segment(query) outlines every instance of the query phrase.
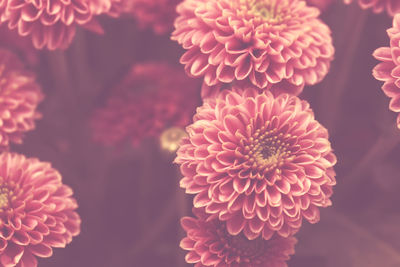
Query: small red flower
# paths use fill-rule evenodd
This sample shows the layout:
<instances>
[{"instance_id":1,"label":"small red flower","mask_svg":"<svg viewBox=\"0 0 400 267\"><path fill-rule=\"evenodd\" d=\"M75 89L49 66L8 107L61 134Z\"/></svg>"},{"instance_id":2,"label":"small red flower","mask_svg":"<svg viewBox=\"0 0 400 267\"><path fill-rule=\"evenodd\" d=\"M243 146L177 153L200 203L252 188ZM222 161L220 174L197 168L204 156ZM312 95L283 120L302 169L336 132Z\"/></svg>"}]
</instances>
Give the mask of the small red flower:
<instances>
[{"instance_id":1,"label":"small red flower","mask_svg":"<svg viewBox=\"0 0 400 267\"><path fill-rule=\"evenodd\" d=\"M35 158L27 158L23 155L4 153L0 155L0 266L37 267L37 257L49 257L53 254L52 247L64 247L71 242L73 237L79 234L81 221L79 216L75 211L77 204L72 195L71 188L62 184L61 175L46 162L41 162Z\"/></svg>"},{"instance_id":2,"label":"small red flower","mask_svg":"<svg viewBox=\"0 0 400 267\"><path fill-rule=\"evenodd\" d=\"M396 14L393 20L393 27L387 30L387 32L390 39L390 47L383 47L379 48L374 51L373 56L378 60L382 62L377 65L373 70L373 75L377 80L384 81L382 88L383 92L391 99L389 107L392 111L399 113L400 111L400 14ZM397 125L400 129L400 113L397 118Z\"/></svg>"},{"instance_id":3,"label":"small red flower","mask_svg":"<svg viewBox=\"0 0 400 267\"><path fill-rule=\"evenodd\" d=\"M128 140L135 146L145 138L159 136L163 130L173 126L183 127L190 123L193 114L200 101L199 93L200 87L198 81L191 79L185 75L184 71L173 66L163 63L154 63L135 64L124 79L112 90L105 107L96 110L91 122L94 140L101 142L107 145L117 145Z\"/></svg>"},{"instance_id":4,"label":"small red flower","mask_svg":"<svg viewBox=\"0 0 400 267\"><path fill-rule=\"evenodd\" d=\"M0 136L0 150L6 150L10 144L10 142L18 143L22 143L22 138L24 133L35 128L35 120L42 116L36 110L38 104L42 101L43 97L39 85L35 82L35 78L33 74L25 70L22 64L16 56L5 50L0 49Z\"/></svg>"},{"instance_id":5,"label":"small red flower","mask_svg":"<svg viewBox=\"0 0 400 267\"><path fill-rule=\"evenodd\" d=\"M215 219L207 221L205 215L202 211L195 210L196 218L188 217L181 218L181 224L188 235L181 241L180 245L183 249L188 251L186 258L187 263L194 263L196 267L204 267L208 266L217 267L287 267L286 261L290 258L290 255L294 254L294 247L297 241L294 237L283 238L278 236L275 236L269 240L265 240L260 237L251 241L242 234L236 235L230 235L227 230L224 222Z\"/></svg>"},{"instance_id":6,"label":"small red flower","mask_svg":"<svg viewBox=\"0 0 400 267\"><path fill-rule=\"evenodd\" d=\"M219 83L231 83L237 81L242 81L267 90L274 84L282 83L281 88L299 94L305 85L315 84L322 80L327 73L334 53L330 29L318 17L320 13L316 7L308 7L304 1L296 0L275 0L271 1L263 0L184 0L177 8L179 15L174 24L176 29L172 34L172 39L178 41L186 51L180 60L189 74L196 77L204 77L205 83L209 86L213 86Z\"/></svg>"},{"instance_id":7,"label":"small red flower","mask_svg":"<svg viewBox=\"0 0 400 267\"><path fill-rule=\"evenodd\" d=\"M195 208L204 208L208 216L216 216L227 223L227 231L234 236L242 232L247 238L254 239L260 236L268 240L275 232L284 237L292 235L298 231L304 218L313 224L319 221L319 208L331 205L332 186L336 184L334 168L337 159L332 152L327 130L316 121L308 103L288 94L281 94L275 98L268 90L259 94L257 89L249 87L244 89L232 87L232 91L224 90L214 99L210 99L197 109L193 124L186 128L189 137L182 140L175 162L180 164L180 170L184 177L180 184L190 194L195 194L194 203Z\"/></svg>"}]
</instances>

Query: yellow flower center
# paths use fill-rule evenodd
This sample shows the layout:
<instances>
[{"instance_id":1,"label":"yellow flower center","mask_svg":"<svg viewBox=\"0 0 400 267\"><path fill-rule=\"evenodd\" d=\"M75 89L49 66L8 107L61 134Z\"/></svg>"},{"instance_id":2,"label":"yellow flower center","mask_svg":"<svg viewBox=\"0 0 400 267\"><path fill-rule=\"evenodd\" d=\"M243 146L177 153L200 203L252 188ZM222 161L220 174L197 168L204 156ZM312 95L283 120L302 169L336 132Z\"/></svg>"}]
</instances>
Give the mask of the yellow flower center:
<instances>
[{"instance_id":1,"label":"yellow flower center","mask_svg":"<svg viewBox=\"0 0 400 267\"><path fill-rule=\"evenodd\" d=\"M187 136L186 132L181 128L177 127L171 127L163 132L160 137L160 144L162 149L172 153L176 151L178 149L179 145L180 142L183 137Z\"/></svg>"},{"instance_id":2,"label":"yellow flower center","mask_svg":"<svg viewBox=\"0 0 400 267\"><path fill-rule=\"evenodd\" d=\"M270 22L278 22L282 20L282 12L281 12L283 4L287 2L287 0L239 0L239 6L241 10L247 10L248 14L250 14L256 17L259 17L264 20Z\"/></svg>"},{"instance_id":3,"label":"yellow flower center","mask_svg":"<svg viewBox=\"0 0 400 267\"><path fill-rule=\"evenodd\" d=\"M9 203L10 196L11 198L13 194L7 187L3 187L1 188L0 189L0 210L4 209L4 208L8 207Z\"/></svg>"}]
</instances>

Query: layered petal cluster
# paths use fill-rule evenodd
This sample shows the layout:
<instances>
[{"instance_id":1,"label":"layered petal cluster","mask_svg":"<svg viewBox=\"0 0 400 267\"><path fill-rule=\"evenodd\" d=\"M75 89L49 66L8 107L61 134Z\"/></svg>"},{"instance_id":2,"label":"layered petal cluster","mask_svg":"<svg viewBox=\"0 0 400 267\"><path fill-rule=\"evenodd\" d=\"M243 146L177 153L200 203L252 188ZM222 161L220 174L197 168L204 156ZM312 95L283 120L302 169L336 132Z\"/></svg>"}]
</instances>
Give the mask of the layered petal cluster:
<instances>
[{"instance_id":1,"label":"layered petal cluster","mask_svg":"<svg viewBox=\"0 0 400 267\"><path fill-rule=\"evenodd\" d=\"M183 0L132 0L130 1L125 1L126 8L125 12L131 14L136 20L138 24L141 28L152 28L155 33L160 34L164 34L172 31L174 19L177 17L176 6Z\"/></svg>"},{"instance_id":2,"label":"layered petal cluster","mask_svg":"<svg viewBox=\"0 0 400 267\"><path fill-rule=\"evenodd\" d=\"M319 222L319 208L331 205L332 186L336 184L334 168L336 158L332 151L327 130L314 119L314 115L307 102L301 100L295 96L284 94L275 97L268 90L261 93L250 87L242 89L233 87L231 91L224 90L213 100L208 100L198 109L192 124L186 128L189 137L182 140L175 162L180 164L180 170L184 177L179 184L190 194L196 194L193 201L196 208L204 208L208 215L227 222L227 231L234 236L242 232L247 238L254 239L260 236L268 240L275 232L284 237L294 234L301 227L303 217L311 223Z\"/></svg>"},{"instance_id":3,"label":"layered petal cluster","mask_svg":"<svg viewBox=\"0 0 400 267\"><path fill-rule=\"evenodd\" d=\"M189 124L197 106L200 104L200 85L197 80L193 80L186 76L184 71L180 69L165 63L151 62L133 65L124 79L112 90L105 106L95 111L92 119L93 139L107 145L117 145L123 142L128 141L136 145L145 138L159 136L163 130L174 126L183 127Z\"/></svg>"},{"instance_id":4,"label":"layered petal cluster","mask_svg":"<svg viewBox=\"0 0 400 267\"><path fill-rule=\"evenodd\" d=\"M391 99L389 106L390 110L399 113L400 111L400 14L396 14L393 20L393 27L387 30L388 35L390 39L390 47L383 47L379 48L374 51L373 56L378 60L382 62L377 65L373 70L373 75L377 80L384 81L382 88L383 92ZM400 113L397 118L397 125L400 129Z\"/></svg>"},{"instance_id":5,"label":"layered petal cluster","mask_svg":"<svg viewBox=\"0 0 400 267\"><path fill-rule=\"evenodd\" d=\"M207 266L218 267L287 267L286 262L294 252L294 247L297 241L294 237L285 238L278 236L274 236L269 240L265 240L260 237L251 241L242 234L233 236L229 234L224 223L216 219L207 221L205 215L200 211L196 211L196 218L190 217L185 217L181 219L181 224L188 235L181 241L180 245L183 249L188 250L186 257L187 263L194 263L196 267L203 267Z\"/></svg>"},{"instance_id":6,"label":"layered petal cluster","mask_svg":"<svg viewBox=\"0 0 400 267\"><path fill-rule=\"evenodd\" d=\"M24 133L35 128L35 120L42 116L36 111L38 104L42 101L43 97L39 85L36 83L34 74L25 70L22 64L16 56L5 50L0 49L0 150L6 150L11 142L18 143L22 143L22 138Z\"/></svg>"},{"instance_id":7,"label":"layered petal cluster","mask_svg":"<svg viewBox=\"0 0 400 267\"><path fill-rule=\"evenodd\" d=\"M282 83L281 89L287 88L291 93L300 94L305 84L312 85L322 80L327 73L334 54L330 29L318 17L320 13L316 7L307 7L305 1L298 0L186 0L176 7L179 15L175 22L175 29L172 35L172 39L178 41L186 51L180 60L189 74L196 77L204 76L205 83L209 86L213 86L219 83L231 83L237 81L244 81L260 88L268 89L275 84Z\"/></svg>"},{"instance_id":8,"label":"layered petal cluster","mask_svg":"<svg viewBox=\"0 0 400 267\"><path fill-rule=\"evenodd\" d=\"M8 27L17 31L22 36L30 36L34 46L38 49L46 48L51 50L58 49L64 49L68 47L72 41L76 30L76 26L80 25L97 32L102 32L101 28L92 16L108 12L107 8L111 8L112 4L112 0L72 0L68 1L60 0L40 0L36 1L24 0L2 0L0 4L0 22L7 23Z\"/></svg>"},{"instance_id":9,"label":"layered petal cluster","mask_svg":"<svg viewBox=\"0 0 400 267\"><path fill-rule=\"evenodd\" d=\"M35 158L28 158L18 154L2 153L0 157L0 260L1 266L16 266L21 267L26 266L33 267L37 266L37 257L50 257L52 253L52 248L65 246L70 243L73 237L79 234L81 221L79 216L75 211L77 204L75 199L71 197L73 192L70 187L62 184L61 175L46 162L41 162Z\"/></svg>"},{"instance_id":10,"label":"layered petal cluster","mask_svg":"<svg viewBox=\"0 0 400 267\"><path fill-rule=\"evenodd\" d=\"M386 11L390 16L394 16L395 14L400 12L400 2L397 0L357 0L357 1L359 5L362 9L367 9L371 8L374 13L380 13L384 11ZM344 0L344 3L349 4L353 2L353 0Z\"/></svg>"}]
</instances>

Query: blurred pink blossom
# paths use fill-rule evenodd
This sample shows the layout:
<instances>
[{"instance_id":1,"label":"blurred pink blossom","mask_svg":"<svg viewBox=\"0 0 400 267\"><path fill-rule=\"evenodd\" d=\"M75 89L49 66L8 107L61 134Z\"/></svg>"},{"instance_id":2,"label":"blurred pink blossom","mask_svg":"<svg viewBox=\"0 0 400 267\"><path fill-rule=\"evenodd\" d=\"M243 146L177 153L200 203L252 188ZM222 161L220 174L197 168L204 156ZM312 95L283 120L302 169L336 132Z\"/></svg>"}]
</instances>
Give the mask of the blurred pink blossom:
<instances>
[{"instance_id":1,"label":"blurred pink blossom","mask_svg":"<svg viewBox=\"0 0 400 267\"><path fill-rule=\"evenodd\" d=\"M358 0L357 2L362 9L367 9L371 8L374 13L380 13L384 11L386 11L390 16L394 16L396 13L400 12L400 1L398 0ZM345 4L349 4L353 2L353 0L344 0Z\"/></svg>"}]
</instances>

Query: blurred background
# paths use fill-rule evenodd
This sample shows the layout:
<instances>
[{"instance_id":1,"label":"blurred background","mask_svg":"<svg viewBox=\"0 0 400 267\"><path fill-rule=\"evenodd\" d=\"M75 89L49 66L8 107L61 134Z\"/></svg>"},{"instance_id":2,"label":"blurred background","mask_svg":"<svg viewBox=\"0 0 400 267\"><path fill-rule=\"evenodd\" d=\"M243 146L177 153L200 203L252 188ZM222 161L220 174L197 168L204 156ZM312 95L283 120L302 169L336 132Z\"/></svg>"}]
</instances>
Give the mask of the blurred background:
<instances>
[{"instance_id":1,"label":"blurred background","mask_svg":"<svg viewBox=\"0 0 400 267\"><path fill-rule=\"evenodd\" d=\"M139 28L131 17L115 19L103 17L101 22L105 30L105 35L98 35L79 29L71 46L65 51L41 51L38 55L38 63L30 68L37 73L46 97L39 108L43 115L35 130L27 134L23 145L13 146L13 150L51 163L62 174L64 182L72 187L79 204L78 211L82 218L81 234L64 249L55 249L52 258L38 260L41 267L93 266L100 267L187 267L179 242L184 235L179 224L180 217L191 215L191 197L179 188L180 175L177 166L172 164L175 154L161 147L159 137L147 138L135 146L128 142L109 147L92 141L90 121L94 111L105 104L110 89L125 75L132 64L149 61L166 61L180 68L179 59L183 51L168 35L155 35L152 30ZM388 110L389 100L380 89L382 83L375 80L370 73L377 62L371 55L376 48L390 44L385 31L393 22L385 13L377 15L369 11L363 11L355 4L346 7L341 1L336 1L323 12L322 19L331 27L336 54L329 73L321 84L306 88L300 97L309 101L319 121L328 128L332 145L338 158L337 171L337 184L334 189L333 206L321 211L321 221L313 226L305 222L297 237L296 253L289 262L290 267L390 267L400 266L400 145L400 132L395 126L395 114Z\"/></svg>"}]
</instances>

